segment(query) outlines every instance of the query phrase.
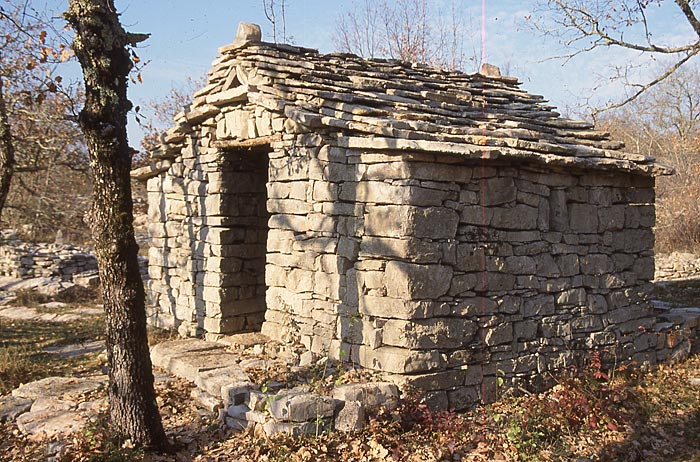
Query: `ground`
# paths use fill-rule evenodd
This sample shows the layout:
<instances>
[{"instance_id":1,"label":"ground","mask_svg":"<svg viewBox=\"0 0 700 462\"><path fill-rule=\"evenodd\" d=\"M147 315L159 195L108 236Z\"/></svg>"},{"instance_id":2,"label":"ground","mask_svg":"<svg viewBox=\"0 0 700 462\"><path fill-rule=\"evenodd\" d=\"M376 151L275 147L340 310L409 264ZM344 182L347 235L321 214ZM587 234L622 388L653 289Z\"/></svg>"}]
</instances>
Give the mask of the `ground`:
<instances>
[{"instance_id":1,"label":"ground","mask_svg":"<svg viewBox=\"0 0 700 462\"><path fill-rule=\"evenodd\" d=\"M85 429L58 444L46 439L35 440L21 434L14 422L0 424L0 461L30 461L47 460L47 453L55 461L267 461L271 462L348 461L654 461L687 462L700 460L700 448L697 443L700 432L700 358L696 353L680 364L662 366L653 372L641 373L630 369L602 370L595 358L584 370L570 371L557 377L557 385L547 393L518 396L503 395L497 403L465 413L432 413L412 399L407 399L397 412L373 416L367 429L357 433L334 432L327 435L299 438L283 436L270 439L260 434L235 433L220 426L215 415L195 406L190 396L192 384L156 371L158 401L168 436L173 440L173 452L165 456L132 449L128 443L116 444L106 431L104 407L98 411ZM96 302L46 304L25 294L14 305L32 308L34 314L23 320L0 317L0 395L6 396L21 383L55 375L90 376L103 373L105 355L90 345L101 339L101 317ZM657 290L662 298L688 306L700 306L700 283L686 282L665 285ZM90 394L89 399L98 400L106 393L101 389ZM76 344L86 347L79 354L64 346ZM151 343L168 338L154 332ZM80 314L80 320L70 319L75 312Z\"/></svg>"}]
</instances>

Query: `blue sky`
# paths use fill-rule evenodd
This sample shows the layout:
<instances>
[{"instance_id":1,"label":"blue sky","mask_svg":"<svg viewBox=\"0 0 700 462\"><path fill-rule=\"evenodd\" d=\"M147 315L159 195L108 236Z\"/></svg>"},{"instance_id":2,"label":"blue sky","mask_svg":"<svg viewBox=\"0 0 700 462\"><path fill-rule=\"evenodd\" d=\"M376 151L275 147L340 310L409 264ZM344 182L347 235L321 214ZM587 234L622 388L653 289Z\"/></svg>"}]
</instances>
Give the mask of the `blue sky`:
<instances>
[{"instance_id":1,"label":"blue sky","mask_svg":"<svg viewBox=\"0 0 700 462\"><path fill-rule=\"evenodd\" d=\"M140 57L149 64L142 70L143 84L130 85L130 97L135 105L142 105L150 99L161 99L172 87L182 87L188 77L197 78L205 74L217 53L217 48L232 42L238 23L242 21L257 23L263 27L263 39L270 38L270 28L262 9L262 0L208 0L204 2L151 0L116 0L123 24L128 31L151 33L151 37L138 51ZM611 65L635 62L641 66L637 71L643 78L657 65L646 56L636 52L607 49L580 56L568 61L551 58L565 53L565 49L553 37L545 37L533 29L525 17L536 13L533 0L486 0L486 60L520 79L528 92L542 95L564 112L580 107L588 95L595 95L592 102L599 104L622 98L624 89L609 82ZM322 53L334 51L333 35L338 16L353 5L352 0L287 0L287 31L297 45L319 49ZM647 15L659 41L670 43L682 42L692 36L692 30L680 16L673 2L665 1L661 8L651 7ZM481 26L482 0L428 0L432 9L437 12L446 11L449 1L455 1L462 16L466 49L481 56ZM142 130L131 120L129 129L132 146L138 147ZM48 7L57 12L65 8L66 0L46 0Z\"/></svg>"}]
</instances>

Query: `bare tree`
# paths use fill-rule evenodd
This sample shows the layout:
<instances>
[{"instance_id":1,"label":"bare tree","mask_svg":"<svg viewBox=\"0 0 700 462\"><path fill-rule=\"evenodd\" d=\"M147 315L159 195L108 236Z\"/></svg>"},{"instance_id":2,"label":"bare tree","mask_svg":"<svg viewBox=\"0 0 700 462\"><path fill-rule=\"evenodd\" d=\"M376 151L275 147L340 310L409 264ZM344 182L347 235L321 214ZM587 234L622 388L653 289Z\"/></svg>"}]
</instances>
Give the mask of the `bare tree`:
<instances>
[{"instance_id":1,"label":"bare tree","mask_svg":"<svg viewBox=\"0 0 700 462\"><path fill-rule=\"evenodd\" d=\"M85 237L81 216L89 194L90 177L86 151L73 108L81 98L80 86L64 85L62 77L56 73L60 63L68 59L71 54L60 27L55 27L50 18L32 8L29 0L10 0L0 5L0 77L2 85L0 93L0 209L3 221L22 232L24 238L52 239L56 229L68 230L73 237Z\"/></svg>"},{"instance_id":2,"label":"bare tree","mask_svg":"<svg viewBox=\"0 0 700 462\"><path fill-rule=\"evenodd\" d=\"M175 115L191 102L193 93L207 84L207 76L203 76L197 79L189 78L180 86L171 88L167 95L159 99L152 99L146 102L140 109L139 113L140 117L146 117L141 125L145 132L144 136L141 142L141 147L148 152L152 152L160 143L160 138L162 133L173 125Z\"/></svg>"},{"instance_id":3,"label":"bare tree","mask_svg":"<svg viewBox=\"0 0 700 462\"><path fill-rule=\"evenodd\" d=\"M264 13L270 24L272 29L272 38L274 43L282 42L283 43L288 43L293 39L287 35L286 26L286 0L262 0L263 8Z\"/></svg>"},{"instance_id":4,"label":"bare tree","mask_svg":"<svg viewBox=\"0 0 700 462\"><path fill-rule=\"evenodd\" d=\"M602 111L620 107L636 99L646 91L671 76L700 52L700 23L697 16L698 2L694 0L674 0L674 5L682 19L690 28L692 36L687 42L676 45L668 45L657 39L662 35L659 30L654 30L649 18L650 9L660 7L667 2L660 0L538 0L538 11L544 13L536 21L536 26L546 34L560 38L565 46L572 50L563 57L568 58L599 48L614 47L657 55L664 55L669 57L668 65L652 78L644 82L632 81L629 76L630 66L617 66L615 78L620 79L632 90L623 100L594 111L594 115Z\"/></svg>"},{"instance_id":5,"label":"bare tree","mask_svg":"<svg viewBox=\"0 0 700 462\"><path fill-rule=\"evenodd\" d=\"M7 114L2 79L0 76L0 215L4 207L9 191L15 167L15 162L14 147Z\"/></svg>"},{"instance_id":6,"label":"bare tree","mask_svg":"<svg viewBox=\"0 0 700 462\"><path fill-rule=\"evenodd\" d=\"M656 218L656 247L658 251L697 251L700 246L700 70L696 66L679 69L663 81L649 89L632 102L601 114L598 121L599 126L611 132L612 136L625 142L627 150L644 155L651 153L660 161L675 168L676 175L657 178Z\"/></svg>"},{"instance_id":7,"label":"bare tree","mask_svg":"<svg viewBox=\"0 0 700 462\"><path fill-rule=\"evenodd\" d=\"M86 98L79 120L87 141L94 180L93 204L90 213L90 222L101 281L106 317L106 339L109 368L109 386L110 426L116 434L137 444L164 450L167 442L155 398L154 381L147 340L145 308L145 293L137 259L138 248L134 236L130 175L132 150L127 141L127 114L132 105L127 98L127 77L133 65L127 47L135 39L123 30L112 0L71 0L65 16L75 32L73 48L83 70Z\"/></svg>"},{"instance_id":8,"label":"bare tree","mask_svg":"<svg viewBox=\"0 0 700 462\"><path fill-rule=\"evenodd\" d=\"M467 62L463 40L465 34L464 21L455 3L450 3L449 18L438 15L427 0L400 0L390 1L356 0L349 9L338 18L334 41L339 51L352 53L365 57L386 57L411 62L415 62L448 69L461 69Z\"/></svg>"}]
</instances>

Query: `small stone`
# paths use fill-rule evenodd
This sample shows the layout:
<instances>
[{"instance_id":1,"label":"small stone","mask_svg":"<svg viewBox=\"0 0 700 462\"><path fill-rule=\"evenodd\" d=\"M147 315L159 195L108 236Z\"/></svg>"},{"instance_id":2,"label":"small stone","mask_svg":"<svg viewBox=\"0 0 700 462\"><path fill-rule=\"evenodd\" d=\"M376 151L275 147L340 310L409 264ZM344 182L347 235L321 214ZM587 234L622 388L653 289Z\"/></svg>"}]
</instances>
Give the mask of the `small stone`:
<instances>
[{"instance_id":1,"label":"small stone","mask_svg":"<svg viewBox=\"0 0 700 462\"><path fill-rule=\"evenodd\" d=\"M334 422L334 429L345 432L360 431L364 428L365 422L365 415L364 408L360 402L356 401L346 401L344 406L339 412Z\"/></svg>"},{"instance_id":2,"label":"small stone","mask_svg":"<svg viewBox=\"0 0 700 462\"><path fill-rule=\"evenodd\" d=\"M18 416L30 410L32 404L32 400L14 396L8 396L4 397L0 397L0 422L3 422L15 420Z\"/></svg>"}]
</instances>

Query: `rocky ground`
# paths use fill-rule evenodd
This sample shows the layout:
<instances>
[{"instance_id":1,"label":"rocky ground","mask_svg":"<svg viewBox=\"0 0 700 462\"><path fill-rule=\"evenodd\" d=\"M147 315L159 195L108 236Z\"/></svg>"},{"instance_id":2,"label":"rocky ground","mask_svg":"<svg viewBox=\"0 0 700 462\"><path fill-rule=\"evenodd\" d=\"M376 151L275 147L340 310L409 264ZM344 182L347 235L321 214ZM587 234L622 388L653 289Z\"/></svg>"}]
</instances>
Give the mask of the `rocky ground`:
<instances>
[{"instance_id":1,"label":"rocky ground","mask_svg":"<svg viewBox=\"0 0 700 462\"><path fill-rule=\"evenodd\" d=\"M0 309L0 432L8 437L0 439L0 461L116 461L139 460L164 461L301 461L322 460L389 461L555 460L700 461L697 439L700 434L700 362L696 353L681 363L644 374L627 370L605 371L593 361L588 368L557 377L558 385L545 394L503 395L497 403L465 413L433 413L409 396L397 401L395 393L380 394L380 401L394 404L375 407L358 399L345 399L348 387L377 383L381 379L340 366L321 358L300 356L250 336L223 338L216 345L178 340L162 335L153 336L158 402L174 452L163 456L133 449L128 442L114 443L105 424L106 414L103 340L98 326L103 316L98 303L52 302L47 295L30 297L26 289L9 293ZM700 270L699 259L679 253L659 259L658 280L673 279L656 283L657 309L680 322L696 322L700 314L700 282L695 280ZM336 420L340 409L335 401L321 422L316 412L329 396L361 404L347 410L344 419ZM208 370L223 366L245 387L224 390ZM319 433L333 415L339 432ZM212 354L230 359L226 364L212 364ZM278 429L299 433L301 428L308 434L293 438ZM285 418L298 411L305 415L305 420Z\"/></svg>"}]
</instances>

